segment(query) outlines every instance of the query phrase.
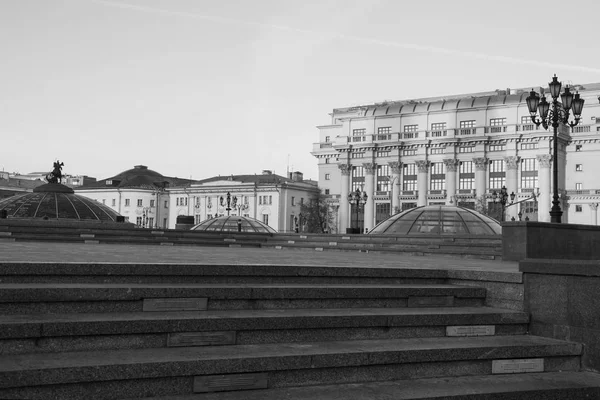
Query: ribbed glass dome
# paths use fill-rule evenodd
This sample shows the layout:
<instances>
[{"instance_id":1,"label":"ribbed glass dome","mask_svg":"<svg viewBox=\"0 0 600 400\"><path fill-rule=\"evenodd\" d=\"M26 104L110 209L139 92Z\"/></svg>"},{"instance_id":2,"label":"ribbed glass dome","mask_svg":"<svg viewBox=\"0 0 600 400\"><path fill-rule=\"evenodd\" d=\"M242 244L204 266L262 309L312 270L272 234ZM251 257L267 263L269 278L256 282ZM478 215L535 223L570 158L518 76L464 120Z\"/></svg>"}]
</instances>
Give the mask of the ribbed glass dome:
<instances>
[{"instance_id":1,"label":"ribbed glass dome","mask_svg":"<svg viewBox=\"0 0 600 400\"><path fill-rule=\"evenodd\" d=\"M192 227L191 230L214 232L238 232L238 221L241 221L241 232L275 233L277 232L275 229L253 218L240 216L223 216L206 220Z\"/></svg>"},{"instance_id":2,"label":"ribbed glass dome","mask_svg":"<svg viewBox=\"0 0 600 400\"><path fill-rule=\"evenodd\" d=\"M470 235L499 235L503 232L500 224L495 220L471 209L456 206L434 205L413 208L392 216L374 227L369 233L374 234L397 235L455 235L459 234Z\"/></svg>"},{"instance_id":3,"label":"ribbed glass dome","mask_svg":"<svg viewBox=\"0 0 600 400\"><path fill-rule=\"evenodd\" d=\"M70 188L61 184L55 183L50 183L34 188L33 193L29 192L21 195L16 195L0 200L0 210L6 210L8 218L39 218L65 220L108 221L116 222L117 217L119 214L107 206L86 197L74 194L74 191Z\"/></svg>"}]
</instances>

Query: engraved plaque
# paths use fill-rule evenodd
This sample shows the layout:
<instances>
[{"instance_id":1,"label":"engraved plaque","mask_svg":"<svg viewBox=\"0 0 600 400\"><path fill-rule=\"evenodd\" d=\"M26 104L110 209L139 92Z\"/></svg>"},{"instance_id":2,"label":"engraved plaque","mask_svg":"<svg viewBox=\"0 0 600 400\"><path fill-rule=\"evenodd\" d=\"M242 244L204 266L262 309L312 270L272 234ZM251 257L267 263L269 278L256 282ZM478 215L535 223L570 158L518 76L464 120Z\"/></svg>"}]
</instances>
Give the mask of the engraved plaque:
<instances>
[{"instance_id":1,"label":"engraved plaque","mask_svg":"<svg viewBox=\"0 0 600 400\"><path fill-rule=\"evenodd\" d=\"M289 244L293 244L296 242L293 240L288 240L287 244L288 243Z\"/></svg>"},{"instance_id":2,"label":"engraved plaque","mask_svg":"<svg viewBox=\"0 0 600 400\"><path fill-rule=\"evenodd\" d=\"M446 336L491 336L495 335L495 325L473 325L469 326L446 326Z\"/></svg>"},{"instance_id":3,"label":"engraved plaque","mask_svg":"<svg viewBox=\"0 0 600 400\"><path fill-rule=\"evenodd\" d=\"M201 376L194 377L193 391L196 393L202 393L222 391L242 390L253 389L267 389L267 373L249 373L247 374L235 374L223 375Z\"/></svg>"},{"instance_id":4,"label":"engraved plaque","mask_svg":"<svg viewBox=\"0 0 600 400\"><path fill-rule=\"evenodd\" d=\"M329 242L329 246L337 246L337 242Z\"/></svg>"},{"instance_id":5,"label":"engraved plaque","mask_svg":"<svg viewBox=\"0 0 600 400\"><path fill-rule=\"evenodd\" d=\"M275 249L280 250L282 249L282 246L278 246L280 245L276 246L275 245Z\"/></svg>"},{"instance_id":6,"label":"engraved plaque","mask_svg":"<svg viewBox=\"0 0 600 400\"><path fill-rule=\"evenodd\" d=\"M240 248L243 246L240 244L229 244L228 247L233 248Z\"/></svg>"},{"instance_id":7,"label":"engraved plaque","mask_svg":"<svg viewBox=\"0 0 600 400\"><path fill-rule=\"evenodd\" d=\"M156 235L164 235L164 232L162 231L151 231L151 234Z\"/></svg>"},{"instance_id":8,"label":"engraved plaque","mask_svg":"<svg viewBox=\"0 0 600 400\"><path fill-rule=\"evenodd\" d=\"M0 232L0 236L11 236L12 234L12 232Z\"/></svg>"},{"instance_id":9,"label":"engraved plaque","mask_svg":"<svg viewBox=\"0 0 600 400\"><path fill-rule=\"evenodd\" d=\"M226 238L225 237L224 242L236 242L236 239L232 238Z\"/></svg>"},{"instance_id":10,"label":"engraved plaque","mask_svg":"<svg viewBox=\"0 0 600 400\"><path fill-rule=\"evenodd\" d=\"M306 235L302 235L301 234L300 239L307 239L307 236Z\"/></svg>"},{"instance_id":11,"label":"engraved plaque","mask_svg":"<svg viewBox=\"0 0 600 400\"><path fill-rule=\"evenodd\" d=\"M544 372L544 361L541 357L537 359L523 359L501 360L492 360L492 373L495 374L528 373L531 372Z\"/></svg>"},{"instance_id":12,"label":"engraved plaque","mask_svg":"<svg viewBox=\"0 0 600 400\"><path fill-rule=\"evenodd\" d=\"M207 308L208 298L154 298L152 299L143 299L143 311L195 311L206 310Z\"/></svg>"},{"instance_id":13,"label":"engraved plaque","mask_svg":"<svg viewBox=\"0 0 600 400\"><path fill-rule=\"evenodd\" d=\"M315 248L315 251L323 251L323 248L319 247Z\"/></svg>"},{"instance_id":14,"label":"engraved plaque","mask_svg":"<svg viewBox=\"0 0 600 400\"><path fill-rule=\"evenodd\" d=\"M87 244L99 244L99 240L84 240L84 243Z\"/></svg>"},{"instance_id":15,"label":"engraved plaque","mask_svg":"<svg viewBox=\"0 0 600 400\"><path fill-rule=\"evenodd\" d=\"M350 237L346 236L344 236L340 239L345 240L350 240Z\"/></svg>"},{"instance_id":16,"label":"engraved plaque","mask_svg":"<svg viewBox=\"0 0 600 400\"><path fill-rule=\"evenodd\" d=\"M80 234L80 237L83 238L94 238L95 236L95 234L85 234L84 233Z\"/></svg>"},{"instance_id":17,"label":"engraved plaque","mask_svg":"<svg viewBox=\"0 0 600 400\"><path fill-rule=\"evenodd\" d=\"M235 344L236 332L234 331L226 331L222 332L190 332L170 333L168 336L167 347L191 346L225 345L231 345Z\"/></svg>"},{"instance_id":18,"label":"engraved plaque","mask_svg":"<svg viewBox=\"0 0 600 400\"><path fill-rule=\"evenodd\" d=\"M161 242L160 245L169 246L173 246L173 243L171 242Z\"/></svg>"},{"instance_id":19,"label":"engraved plaque","mask_svg":"<svg viewBox=\"0 0 600 400\"><path fill-rule=\"evenodd\" d=\"M408 307L425 307L448 306L453 306L454 302L454 296L409 296L408 301Z\"/></svg>"}]
</instances>

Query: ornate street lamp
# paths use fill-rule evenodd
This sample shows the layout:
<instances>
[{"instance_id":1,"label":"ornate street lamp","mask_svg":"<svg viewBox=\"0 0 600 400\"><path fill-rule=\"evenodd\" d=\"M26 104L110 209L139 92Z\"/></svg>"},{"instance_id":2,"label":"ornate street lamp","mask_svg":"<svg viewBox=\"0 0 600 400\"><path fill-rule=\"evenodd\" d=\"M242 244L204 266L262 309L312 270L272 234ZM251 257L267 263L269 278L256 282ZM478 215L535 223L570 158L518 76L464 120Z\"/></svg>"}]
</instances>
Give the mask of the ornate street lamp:
<instances>
[{"instance_id":1,"label":"ornate street lamp","mask_svg":"<svg viewBox=\"0 0 600 400\"><path fill-rule=\"evenodd\" d=\"M495 204L496 203L498 199L499 200L502 207L502 211L501 222L505 221L505 211L507 206L508 198L509 196L510 198L510 204L508 205L512 205L516 195L513 191L510 195L510 197L508 194L507 189L504 185L499 192L501 193L498 193L494 190L492 194L492 198Z\"/></svg>"},{"instance_id":2,"label":"ornate street lamp","mask_svg":"<svg viewBox=\"0 0 600 400\"><path fill-rule=\"evenodd\" d=\"M241 216L242 211L244 211L249 208L249 206L247 202L244 202L244 196L241 196L241 200L238 201L238 200L237 196L233 196L233 207L237 209L238 211L238 216ZM247 197L246 200L247 201Z\"/></svg>"},{"instance_id":3,"label":"ornate street lamp","mask_svg":"<svg viewBox=\"0 0 600 400\"><path fill-rule=\"evenodd\" d=\"M360 233L360 229L358 225L358 221L359 207L367 202L368 196L365 191L361 192L361 190L357 188L355 192L350 192L348 195L348 200L351 205L355 205L356 211L356 225L353 229L353 233Z\"/></svg>"},{"instance_id":4,"label":"ornate street lamp","mask_svg":"<svg viewBox=\"0 0 600 400\"><path fill-rule=\"evenodd\" d=\"M552 99L552 103L548 103L545 96L540 97L536 92L532 90L526 100L529 111L533 122L537 126L542 125L546 130L551 125L553 129L553 205L550 212L551 222L556 223L561 223L561 219L562 213L559 200L558 189L558 128L561 123L573 127L578 125L584 104L584 99L581 99L578 93L572 94L570 88L566 86L562 95L560 93L562 84L555 75L549 85L550 92ZM569 122L569 117L571 109L574 117L574 122ZM559 94L562 102L558 102ZM539 118L536 117L539 110Z\"/></svg>"},{"instance_id":5,"label":"ornate street lamp","mask_svg":"<svg viewBox=\"0 0 600 400\"><path fill-rule=\"evenodd\" d=\"M230 192L227 192L226 197L226 206L227 216L229 216L231 210L232 200ZM225 205L225 200L223 196L221 196L220 199L220 205L223 206ZM236 207L237 197L234 196L233 201L233 207Z\"/></svg>"}]
</instances>

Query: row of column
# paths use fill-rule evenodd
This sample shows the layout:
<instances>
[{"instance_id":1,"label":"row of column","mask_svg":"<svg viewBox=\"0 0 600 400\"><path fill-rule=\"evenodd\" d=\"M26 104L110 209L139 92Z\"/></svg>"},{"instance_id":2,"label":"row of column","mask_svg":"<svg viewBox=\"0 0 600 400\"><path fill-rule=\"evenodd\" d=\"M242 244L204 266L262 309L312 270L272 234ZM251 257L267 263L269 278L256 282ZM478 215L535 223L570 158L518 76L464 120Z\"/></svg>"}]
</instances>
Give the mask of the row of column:
<instances>
[{"instance_id":1,"label":"row of column","mask_svg":"<svg viewBox=\"0 0 600 400\"><path fill-rule=\"evenodd\" d=\"M549 154L537 155L538 165L538 182L541 196L538 200L538 221L549 222L549 214L551 201L550 170L552 158ZM375 196L376 163L363 163L365 174L365 185L363 189L369 196L364 206L365 213L364 228L371 230L375 222ZM341 231L349 227L350 217L349 213L350 207L347 197L349 192L352 166L348 164L338 164L341 174L341 188L340 211ZM443 159L445 165L446 204L456 204L457 184L460 161L456 159ZM415 160L417 171L417 206L427 205L427 198L429 182L428 178L430 161L425 160ZM483 157L473 158L475 169L475 194L477 198L485 197L487 189L487 171L489 163L489 159ZM504 157L505 165L505 183L508 193L519 192L518 172L520 157L516 156ZM395 210L400 207L400 187L402 166L402 162L389 162L388 164L392 173L390 178L391 186L391 209ZM508 219L518 214L518 207L508 207L506 215Z\"/></svg>"}]
</instances>

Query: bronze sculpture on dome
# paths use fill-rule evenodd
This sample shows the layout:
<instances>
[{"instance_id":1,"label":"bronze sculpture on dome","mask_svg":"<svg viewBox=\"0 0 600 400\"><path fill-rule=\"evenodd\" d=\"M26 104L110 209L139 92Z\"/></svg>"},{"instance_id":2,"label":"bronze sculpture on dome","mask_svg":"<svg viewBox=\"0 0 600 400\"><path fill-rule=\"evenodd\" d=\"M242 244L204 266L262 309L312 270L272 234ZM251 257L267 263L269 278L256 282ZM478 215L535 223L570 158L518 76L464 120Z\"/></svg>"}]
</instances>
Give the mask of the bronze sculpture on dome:
<instances>
[{"instance_id":1,"label":"bronze sculpture on dome","mask_svg":"<svg viewBox=\"0 0 600 400\"><path fill-rule=\"evenodd\" d=\"M56 162L55 160L53 167L54 167L53 171L46 175L46 180L50 183L61 183L62 179L62 168L64 165L64 163L61 163L58 159Z\"/></svg>"}]
</instances>

